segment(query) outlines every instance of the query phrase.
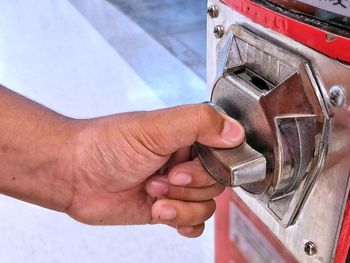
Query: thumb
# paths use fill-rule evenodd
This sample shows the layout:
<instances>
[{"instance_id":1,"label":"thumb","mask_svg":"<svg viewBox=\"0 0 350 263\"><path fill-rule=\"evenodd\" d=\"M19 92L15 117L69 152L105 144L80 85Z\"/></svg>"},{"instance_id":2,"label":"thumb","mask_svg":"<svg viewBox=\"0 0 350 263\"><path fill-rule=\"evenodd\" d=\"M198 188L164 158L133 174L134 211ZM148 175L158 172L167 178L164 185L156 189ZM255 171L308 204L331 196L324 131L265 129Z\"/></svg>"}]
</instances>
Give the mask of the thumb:
<instances>
[{"instance_id":1,"label":"thumb","mask_svg":"<svg viewBox=\"0 0 350 263\"><path fill-rule=\"evenodd\" d=\"M166 155L170 154L184 147L189 146L196 142L212 147L221 148L231 148L240 145L243 141L245 136L243 127L235 120L224 114L217 112L212 106L205 104L199 104L197 105L188 105L154 111L147 114L143 120L139 123L142 127L144 143L152 151L159 154Z\"/></svg>"}]
</instances>

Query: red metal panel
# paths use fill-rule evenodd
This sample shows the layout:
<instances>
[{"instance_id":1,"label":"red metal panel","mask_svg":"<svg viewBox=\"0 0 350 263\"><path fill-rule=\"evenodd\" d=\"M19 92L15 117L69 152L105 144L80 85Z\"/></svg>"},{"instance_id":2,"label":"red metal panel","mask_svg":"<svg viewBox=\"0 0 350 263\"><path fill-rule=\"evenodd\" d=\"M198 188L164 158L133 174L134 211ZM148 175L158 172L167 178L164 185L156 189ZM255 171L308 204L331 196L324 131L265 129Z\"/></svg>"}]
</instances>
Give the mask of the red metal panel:
<instances>
[{"instance_id":1,"label":"red metal panel","mask_svg":"<svg viewBox=\"0 0 350 263\"><path fill-rule=\"evenodd\" d=\"M306 24L283 15L268 9L249 0L221 0L226 4L250 19L254 22L278 32L297 41L318 51L330 57L350 63L350 39L342 36L328 33L328 32L313 26Z\"/></svg>"},{"instance_id":2,"label":"red metal panel","mask_svg":"<svg viewBox=\"0 0 350 263\"><path fill-rule=\"evenodd\" d=\"M216 248L215 263L247 263L251 262L252 254L255 254L255 260L252 262L257 262L256 258L259 257L260 262L297 263L297 261L292 257L288 251L274 235L244 203L232 189L228 188L217 200L217 207L215 217L215 240ZM240 240L234 240L235 236ZM233 232L237 233L234 235ZM241 220L239 224L239 219Z\"/></svg>"},{"instance_id":3,"label":"red metal panel","mask_svg":"<svg viewBox=\"0 0 350 263\"><path fill-rule=\"evenodd\" d=\"M235 246L231 244L229 237L229 206L231 195L230 190L226 190L224 193L219 196L216 200L217 206L215 214L215 263L225 263L234 262L247 263L243 255Z\"/></svg>"},{"instance_id":4,"label":"red metal panel","mask_svg":"<svg viewBox=\"0 0 350 263\"><path fill-rule=\"evenodd\" d=\"M348 199L347 205L344 216L344 219L342 224L342 228L339 239L335 258L334 263L345 263L347 258L348 253L350 246L350 202Z\"/></svg>"}]
</instances>

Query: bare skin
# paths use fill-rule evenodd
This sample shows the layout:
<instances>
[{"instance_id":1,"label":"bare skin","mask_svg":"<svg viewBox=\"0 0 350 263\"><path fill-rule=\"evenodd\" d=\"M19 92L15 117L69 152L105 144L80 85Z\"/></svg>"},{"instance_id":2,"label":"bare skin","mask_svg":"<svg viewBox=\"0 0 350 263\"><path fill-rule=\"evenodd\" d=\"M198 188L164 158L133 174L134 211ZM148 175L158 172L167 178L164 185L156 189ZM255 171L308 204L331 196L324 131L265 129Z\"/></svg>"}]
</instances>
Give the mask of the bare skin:
<instances>
[{"instance_id":1,"label":"bare skin","mask_svg":"<svg viewBox=\"0 0 350 263\"><path fill-rule=\"evenodd\" d=\"M0 193L35 204L66 213L73 218L83 223L97 225L153 224L160 223L175 227L180 234L189 237L197 237L204 231L204 221L210 218L215 210L214 198L225 189L209 176L191 150L191 145L197 141L208 146L226 148L238 146L244 140L244 130L238 122L217 112L208 105L190 105L148 112L127 113L86 120L76 120L62 116L14 93L0 86Z\"/></svg>"}]
</instances>

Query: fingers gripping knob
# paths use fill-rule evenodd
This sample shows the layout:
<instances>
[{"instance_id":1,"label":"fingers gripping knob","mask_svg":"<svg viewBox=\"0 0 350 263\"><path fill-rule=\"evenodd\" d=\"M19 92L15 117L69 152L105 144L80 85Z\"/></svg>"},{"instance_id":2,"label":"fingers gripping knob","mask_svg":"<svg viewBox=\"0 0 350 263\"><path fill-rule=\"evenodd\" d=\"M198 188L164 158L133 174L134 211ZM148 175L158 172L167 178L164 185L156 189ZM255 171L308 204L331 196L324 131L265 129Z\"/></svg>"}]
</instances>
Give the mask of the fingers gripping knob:
<instances>
[{"instance_id":1,"label":"fingers gripping knob","mask_svg":"<svg viewBox=\"0 0 350 263\"><path fill-rule=\"evenodd\" d=\"M201 162L210 175L219 183L231 187L235 187L261 181L265 179L266 173L266 159L263 155L252 148L244 141L240 146L229 149L221 149L208 147L198 143L195 143L194 148L196 151ZM223 109L217 105L209 104L212 106L219 112L224 113Z\"/></svg>"}]
</instances>

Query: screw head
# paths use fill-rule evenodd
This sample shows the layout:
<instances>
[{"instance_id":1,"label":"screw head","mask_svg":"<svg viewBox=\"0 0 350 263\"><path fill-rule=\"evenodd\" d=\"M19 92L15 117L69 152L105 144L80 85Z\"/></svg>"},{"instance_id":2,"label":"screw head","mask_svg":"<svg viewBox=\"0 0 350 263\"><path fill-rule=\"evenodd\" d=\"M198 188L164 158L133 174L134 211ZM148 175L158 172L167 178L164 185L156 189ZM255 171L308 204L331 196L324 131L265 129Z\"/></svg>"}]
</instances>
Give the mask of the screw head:
<instances>
[{"instance_id":1,"label":"screw head","mask_svg":"<svg viewBox=\"0 0 350 263\"><path fill-rule=\"evenodd\" d=\"M345 104L346 100L345 92L342 86L336 85L337 86L333 86L330 90L330 101L333 106L337 107L341 107Z\"/></svg>"},{"instance_id":2,"label":"screw head","mask_svg":"<svg viewBox=\"0 0 350 263\"><path fill-rule=\"evenodd\" d=\"M216 5L212 5L210 6L209 6L207 10L207 14L212 18L217 18L219 15L219 7Z\"/></svg>"},{"instance_id":3,"label":"screw head","mask_svg":"<svg viewBox=\"0 0 350 263\"><path fill-rule=\"evenodd\" d=\"M317 249L315 244L312 242L310 241L306 243L305 242L304 251L308 256L312 256L316 254L317 253Z\"/></svg>"},{"instance_id":4,"label":"screw head","mask_svg":"<svg viewBox=\"0 0 350 263\"><path fill-rule=\"evenodd\" d=\"M218 26L215 26L213 34L214 33L216 37L217 39L218 37L218 39L223 37L225 32L225 30L224 26L220 25L216 25Z\"/></svg>"}]
</instances>

